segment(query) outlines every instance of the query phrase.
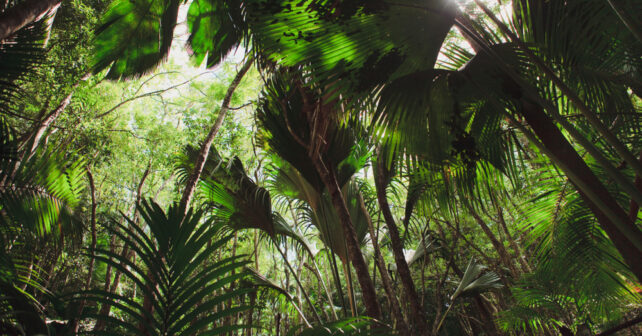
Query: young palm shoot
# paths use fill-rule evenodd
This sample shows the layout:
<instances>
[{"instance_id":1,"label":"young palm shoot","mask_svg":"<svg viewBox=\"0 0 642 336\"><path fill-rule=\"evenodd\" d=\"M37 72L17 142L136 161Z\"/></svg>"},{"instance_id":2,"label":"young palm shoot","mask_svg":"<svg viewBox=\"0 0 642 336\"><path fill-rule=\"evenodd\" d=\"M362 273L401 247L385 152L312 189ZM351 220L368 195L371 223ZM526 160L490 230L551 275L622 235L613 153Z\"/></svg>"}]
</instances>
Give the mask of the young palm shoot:
<instances>
[{"instance_id":1,"label":"young palm shoot","mask_svg":"<svg viewBox=\"0 0 642 336\"><path fill-rule=\"evenodd\" d=\"M483 274L482 273L487 267L476 262L473 257L469 262L469 263L456 290L451 297L449 306L436 327L434 334L437 335L438 332L449 312L455 304L455 300L460 297L468 296L485 292L495 288L499 288L503 286L499 277L496 273L490 271Z\"/></svg>"}]
</instances>

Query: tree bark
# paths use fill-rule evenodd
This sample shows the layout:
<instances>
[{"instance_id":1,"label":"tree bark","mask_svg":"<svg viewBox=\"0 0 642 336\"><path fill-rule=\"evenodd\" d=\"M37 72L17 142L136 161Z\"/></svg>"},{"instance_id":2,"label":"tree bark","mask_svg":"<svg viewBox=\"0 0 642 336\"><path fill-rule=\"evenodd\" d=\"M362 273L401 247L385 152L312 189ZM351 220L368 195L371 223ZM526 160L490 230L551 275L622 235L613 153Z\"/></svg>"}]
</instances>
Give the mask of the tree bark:
<instances>
[{"instance_id":1,"label":"tree bark","mask_svg":"<svg viewBox=\"0 0 642 336\"><path fill-rule=\"evenodd\" d=\"M89 183L90 188L91 202L91 249L93 252L96 248L97 242L96 219L96 212L97 206L95 189L95 185L93 175L91 171L90 166L87 166L87 175ZM89 263L87 276L85 282L84 289L88 290L90 289L93 273L95 262L95 258L92 256ZM78 333L79 324L78 323L78 318L74 318L71 322L70 328L74 333ZM86 303L84 299L79 303L77 311L80 317Z\"/></svg>"},{"instance_id":2,"label":"tree bark","mask_svg":"<svg viewBox=\"0 0 642 336\"><path fill-rule=\"evenodd\" d=\"M606 206L635 237L630 238L634 240L642 241L642 233L631 220L628 215L610 194L604 185L592 171L552 121L539 106L523 101L522 115L548 151L560 161L565 162L565 167L561 167L565 172L597 219L600 224L622 256L624 260L638 280L642 280L642 254L627 236L623 233L591 198L577 185L580 183L598 200Z\"/></svg>"},{"instance_id":3,"label":"tree bark","mask_svg":"<svg viewBox=\"0 0 642 336\"><path fill-rule=\"evenodd\" d=\"M515 267L509 254L505 248L502 242L500 242L488 226L480 216L468 203L462 202L466 207L486 235L497 252L499 256L500 260L510 271L512 276L516 279L519 275L519 273Z\"/></svg>"},{"instance_id":4,"label":"tree bark","mask_svg":"<svg viewBox=\"0 0 642 336\"><path fill-rule=\"evenodd\" d=\"M56 9L61 4L61 0L26 0L0 13L0 41L10 37L22 28L43 18L47 14Z\"/></svg>"},{"instance_id":5,"label":"tree bark","mask_svg":"<svg viewBox=\"0 0 642 336\"><path fill-rule=\"evenodd\" d=\"M638 213L640 208L640 204L639 204L633 199L630 200L629 212L628 214L631 221L635 223L637 221ZM642 191L642 177L640 174L636 174L634 182L635 186L638 190ZM640 152L638 160L639 159L642 163L642 152Z\"/></svg>"},{"instance_id":6,"label":"tree bark","mask_svg":"<svg viewBox=\"0 0 642 336\"><path fill-rule=\"evenodd\" d=\"M150 172L151 168L151 160L142 176L137 188L137 193L133 212L133 221L135 224L138 220L138 205L142 198L142 190L144 183ZM106 287L111 293L115 292L118 288L122 274L117 268L114 275L114 279L110 287L106 285ZM94 334L104 329L106 325L106 319L99 319L94 327L93 332ZM108 316L111 309L111 304L106 303L101 306L99 313L99 316ZM127 246L123 248L121 255L122 256L128 259L133 258L133 252ZM109 281L108 277L105 281Z\"/></svg>"},{"instance_id":7,"label":"tree bark","mask_svg":"<svg viewBox=\"0 0 642 336\"><path fill-rule=\"evenodd\" d=\"M366 264L358 244L357 237L347 206L334 172L323 163L320 158L311 158L330 196L334 207L337 212L346 240L346 244L350 260L356 271L358 281L360 285L366 310L366 314L370 317L377 319L381 318L381 310L377 298L376 292Z\"/></svg>"},{"instance_id":8,"label":"tree bark","mask_svg":"<svg viewBox=\"0 0 642 336\"><path fill-rule=\"evenodd\" d=\"M376 163L375 178L375 184L378 202L383 216L389 232L391 244L397 268L403 287L411 308L414 326L413 330L422 333L429 330L421 304L407 263L403 251L403 246L396 223L390 209L386 194L387 179L384 175L384 161L378 159Z\"/></svg>"},{"instance_id":9,"label":"tree bark","mask_svg":"<svg viewBox=\"0 0 642 336\"><path fill-rule=\"evenodd\" d=\"M72 86L67 96L61 101L57 107L43 118L40 123L34 126L34 129L30 136L21 144L21 147L30 144L29 149L24 153L23 161L25 161L33 155L46 131L64 111L68 105L69 105L77 87L91 75L87 73L77 82Z\"/></svg>"},{"instance_id":10,"label":"tree bark","mask_svg":"<svg viewBox=\"0 0 642 336\"><path fill-rule=\"evenodd\" d=\"M180 205L185 213L186 213L194 193L202 172L214 139L225 118L226 114L229 109L229 105L234 92L253 63L254 59L255 58L249 57L239 71L228 88L216 120L202 144L192 172L187 181L180 203Z\"/></svg>"},{"instance_id":11,"label":"tree bark","mask_svg":"<svg viewBox=\"0 0 642 336\"><path fill-rule=\"evenodd\" d=\"M402 312L389 275L387 272L387 268L380 249L370 215L369 215L362 196L359 191L358 195L360 207L366 217L369 232L373 246L375 256L375 260L382 278L382 282L392 311L393 318L397 321L396 328L402 336L405 335L410 335L407 324L405 320Z\"/></svg>"},{"instance_id":12,"label":"tree bark","mask_svg":"<svg viewBox=\"0 0 642 336\"><path fill-rule=\"evenodd\" d=\"M526 256L521 249L509 231L504 217L502 208L498 205L496 209L498 213L498 219L499 223L503 230L506 235L510 245L515 252L516 257L522 268L523 272L528 273L532 272L532 269L526 260L525 261Z\"/></svg>"}]
</instances>

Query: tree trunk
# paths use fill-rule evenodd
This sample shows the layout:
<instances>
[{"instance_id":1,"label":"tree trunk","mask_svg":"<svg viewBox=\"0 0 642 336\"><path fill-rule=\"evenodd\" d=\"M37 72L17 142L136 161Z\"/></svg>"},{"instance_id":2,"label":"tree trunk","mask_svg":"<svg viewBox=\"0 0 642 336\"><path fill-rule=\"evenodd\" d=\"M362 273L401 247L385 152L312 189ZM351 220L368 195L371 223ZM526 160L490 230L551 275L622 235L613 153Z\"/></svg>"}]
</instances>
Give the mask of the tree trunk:
<instances>
[{"instance_id":1,"label":"tree trunk","mask_svg":"<svg viewBox=\"0 0 642 336\"><path fill-rule=\"evenodd\" d=\"M628 215L610 194L604 185L595 175L552 121L539 106L523 101L522 115L551 155L555 157L557 162L563 162L565 166L561 167L578 190L582 198L594 214L601 226L610 238L637 279L642 281L642 254L632 242L632 240L642 241L642 233L630 219ZM608 215L594 202L600 201L611 213L611 217L616 217L634 237L629 238L616 226Z\"/></svg>"},{"instance_id":2,"label":"tree trunk","mask_svg":"<svg viewBox=\"0 0 642 336\"><path fill-rule=\"evenodd\" d=\"M358 195L360 207L366 217L367 224L373 247L375 256L375 261L380 273L385 291L389 301L393 317L397 323L396 328L402 336L410 334L396 295L389 275L387 272L387 268L384 260L382 256L370 215L369 215L362 196L359 191Z\"/></svg>"},{"instance_id":3,"label":"tree trunk","mask_svg":"<svg viewBox=\"0 0 642 336\"><path fill-rule=\"evenodd\" d=\"M515 267L510 256L504 246L502 242L500 242L488 226L476 211L468 203L462 202L471 214L475 220L482 229L485 234L488 238L498 254L501 262L510 270L512 276L516 279L519 275L519 273Z\"/></svg>"},{"instance_id":4,"label":"tree trunk","mask_svg":"<svg viewBox=\"0 0 642 336\"><path fill-rule=\"evenodd\" d=\"M253 63L254 59L249 57L239 71L228 88L216 120L202 144L193 170L186 183L186 186L181 199L180 204L182 208L186 212L194 193L210 151L214 139L225 118L226 114L229 109L229 105L234 92Z\"/></svg>"},{"instance_id":5,"label":"tree trunk","mask_svg":"<svg viewBox=\"0 0 642 336\"><path fill-rule=\"evenodd\" d=\"M378 202L383 216L389 232L392 250L394 255L398 273L411 308L414 326L413 330L420 332L429 330L421 304L407 263L403 251L403 245L400 238L399 232L390 209L386 194L387 181L384 175L383 159L378 159L376 163L377 167L375 171L375 184Z\"/></svg>"},{"instance_id":6,"label":"tree trunk","mask_svg":"<svg viewBox=\"0 0 642 336\"><path fill-rule=\"evenodd\" d=\"M96 200L95 185L93 175L89 166L87 166L87 175L89 182L90 187L91 203L91 251L95 251L97 243L96 218L96 211L97 205ZM84 289L88 290L90 289L93 273L95 262L95 258L92 256L89 263L87 277L86 277ZM78 333L78 318L74 318L71 322L70 328L74 333ZM79 316L82 316L82 312L86 303L84 299L79 303L77 311Z\"/></svg>"},{"instance_id":7,"label":"tree trunk","mask_svg":"<svg viewBox=\"0 0 642 336\"><path fill-rule=\"evenodd\" d=\"M89 78L90 73L87 73L76 82L71 88L68 94L58 105L55 109L48 114L36 125L34 125L33 130L25 139L23 143L20 144L22 149L26 145L31 145L25 152L22 160L25 161L29 159L34 153L48 128L49 128L64 111L71 101L76 89L81 83Z\"/></svg>"},{"instance_id":8,"label":"tree trunk","mask_svg":"<svg viewBox=\"0 0 642 336\"><path fill-rule=\"evenodd\" d=\"M502 208L498 204L496 208L498 215L498 220L501 227L506 235L510 245L514 251L517 259L521 266L524 273L528 273L532 272L532 269L526 260L526 256L510 233L507 226L506 221L505 221Z\"/></svg>"},{"instance_id":9,"label":"tree trunk","mask_svg":"<svg viewBox=\"0 0 642 336\"><path fill-rule=\"evenodd\" d=\"M381 317L381 310L378 303L375 289L369 274L368 269L358 244L356 232L352 223L346 203L337 181L335 173L322 162L320 158L312 158L315 167L330 195L333 205L336 210L346 238L346 244L350 260L355 269L362 293L367 315L377 319Z\"/></svg>"},{"instance_id":10,"label":"tree trunk","mask_svg":"<svg viewBox=\"0 0 642 336\"><path fill-rule=\"evenodd\" d=\"M628 216L629 214L629 219L635 223L637 221L638 213L640 208L640 204L639 204L633 199L631 199L630 202L629 211ZM634 182L635 186L638 190L642 191L642 177L640 174L636 174ZM642 151L641 151L638 158L642 163Z\"/></svg>"},{"instance_id":11,"label":"tree trunk","mask_svg":"<svg viewBox=\"0 0 642 336\"><path fill-rule=\"evenodd\" d=\"M612 335L622 330L627 329L637 324L642 323L642 315L635 318L627 321L621 324L614 327L608 329L596 335L597 336L607 336Z\"/></svg>"},{"instance_id":12,"label":"tree trunk","mask_svg":"<svg viewBox=\"0 0 642 336\"><path fill-rule=\"evenodd\" d=\"M155 292L158 282L154 275L154 273L150 268L147 272L146 277L147 279L151 279L151 283L146 284L149 293L153 294L148 296L147 291L143 291L144 295L142 310L148 314L142 314L143 318L140 322L138 327L139 333L145 336L151 336L151 330L149 330L149 326L151 325L152 321L150 317L154 311L154 307L153 303L154 297L153 293Z\"/></svg>"},{"instance_id":13,"label":"tree trunk","mask_svg":"<svg viewBox=\"0 0 642 336\"><path fill-rule=\"evenodd\" d=\"M307 292L303 286L300 279L298 275L292 267L290 263L287 259L287 252L283 252L278 245L276 241L274 243L276 248L283 258L286 265L293 277L305 299L308 304L313 312L316 319L319 324L323 323L314 305ZM302 302L299 302L299 306L303 308Z\"/></svg>"},{"instance_id":14,"label":"tree trunk","mask_svg":"<svg viewBox=\"0 0 642 336\"><path fill-rule=\"evenodd\" d=\"M0 13L0 41L10 37L22 28L41 19L46 15L56 9L60 4L62 0L26 0Z\"/></svg>"},{"instance_id":15,"label":"tree trunk","mask_svg":"<svg viewBox=\"0 0 642 336\"><path fill-rule=\"evenodd\" d=\"M142 176L137 188L137 193L135 201L133 219L134 224L138 221L138 205L142 197L142 188L147 177L151 169L151 160ZM106 284L106 289L113 293L118 289L119 284L122 274L117 268L114 275L114 279L110 287ZM92 332L96 333L104 329L106 325L106 319L99 318ZM99 316L108 316L111 309L111 305L107 303L103 303L99 312ZM133 258L133 251L126 247L124 247L121 255L127 259ZM108 276L106 281L109 281Z\"/></svg>"},{"instance_id":16,"label":"tree trunk","mask_svg":"<svg viewBox=\"0 0 642 336\"><path fill-rule=\"evenodd\" d=\"M357 316L355 298L352 281L351 272L349 269L349 264L342 262L342 267L344 276L346 283L346 288L348 297L348 301L350 308L351 313L350 317L355 317Z\"/></svg>"}]
</instances>

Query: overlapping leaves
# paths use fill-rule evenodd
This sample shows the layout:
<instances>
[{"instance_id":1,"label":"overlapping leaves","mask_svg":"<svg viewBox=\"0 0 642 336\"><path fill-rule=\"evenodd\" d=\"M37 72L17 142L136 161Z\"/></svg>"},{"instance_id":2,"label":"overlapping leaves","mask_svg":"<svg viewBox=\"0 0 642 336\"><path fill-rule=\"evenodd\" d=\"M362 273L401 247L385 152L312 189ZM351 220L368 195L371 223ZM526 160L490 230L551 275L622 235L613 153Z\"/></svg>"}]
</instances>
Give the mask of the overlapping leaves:
<instances>
[{"instance_id":1,"label":"overlapping leaves","mask_svg":"<svg viewBox=\"0 0 642 336\"><path fill-rule=\"evenodd\" d=\"M247 275L239 269L247 263L242 256L224 257L218 260L210 261L215 252L229 242L233 236L222 234L222 223L217 224L211 219L204 219L204 212L189 210L186 215L178 205L170 206L166 212L156 203L144 200L138 208L146 225L143 229L127 217L128 225L117 223L111 230L137 257L140 263L136 263L128 258L103 248L98 248L92 252L97 260L104 262L119 270L144 295L151 298L152 309L147 309L138 301L126 295L100 290L92 290L80 293L69 301L86 300L113 305L122 312L123 319L113 316L99 316L87 311L84 316L102 319L132 334L140 333L142 327L149 335L192 335L196 334L220 335L243 327L238 325L222 325L216 322L245 310L248 306L238 305L213 313L212 309L223 302L241 297L251 290L241 288L221 290L226 286Z\"/></svg>"}]
</instances>

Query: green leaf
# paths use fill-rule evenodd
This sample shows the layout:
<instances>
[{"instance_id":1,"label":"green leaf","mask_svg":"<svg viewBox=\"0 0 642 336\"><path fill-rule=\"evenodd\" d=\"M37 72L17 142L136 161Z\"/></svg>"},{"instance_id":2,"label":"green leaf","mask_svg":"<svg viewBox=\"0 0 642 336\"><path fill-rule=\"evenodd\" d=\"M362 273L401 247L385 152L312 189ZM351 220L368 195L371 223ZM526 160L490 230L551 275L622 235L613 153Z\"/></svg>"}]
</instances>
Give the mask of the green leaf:
<instances>
[{"instance_id":1,"label":"green leaf","mask_svg":"<svg viewBox=\"0 0 642 336\"><path fill-rule=\"evenodd\" d=\"M469 263L455 292L451 297L451 301L453 301L457 298L463 296L467 296L487 291L494 288L499 288L503 286L498 275L493 272L488 271L480 276L480 275L487 267L478 263L472 258Z\"/></svg>"},{"instance_id":2,"label":"green leaf","mask_svg":"<svg viewBox=\"0 0 642 336\"><path fill-rule=\"evenodd\" d=\"M226 55L240 44L248 33L248 29L244 21L242 14L241 1L237 0L194 0L189 8L187 19L190 35L188 43L192 53L196 60L197 64L201 64L207 56L207 66L211 67L219 64Z\"/></svg>"},{"instance_id":3,"label":"green leaf","mask_svg":"<svg viewBox=\"0 0 642 336\"><path fill-rule=\"evenodd\" d=\"M172 42L174 29L176 24L180 0L115 0L110 6L107 12L103 17L101 26L97 29L93 65L93 72L97 73L110 67L106 77L110 79L130 78L142 75L152 70L168 55Z\"/></svg>"}]
</instances>

